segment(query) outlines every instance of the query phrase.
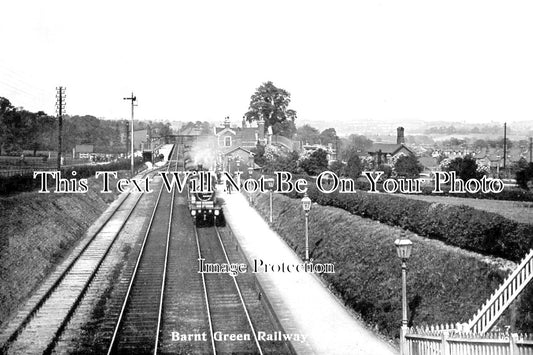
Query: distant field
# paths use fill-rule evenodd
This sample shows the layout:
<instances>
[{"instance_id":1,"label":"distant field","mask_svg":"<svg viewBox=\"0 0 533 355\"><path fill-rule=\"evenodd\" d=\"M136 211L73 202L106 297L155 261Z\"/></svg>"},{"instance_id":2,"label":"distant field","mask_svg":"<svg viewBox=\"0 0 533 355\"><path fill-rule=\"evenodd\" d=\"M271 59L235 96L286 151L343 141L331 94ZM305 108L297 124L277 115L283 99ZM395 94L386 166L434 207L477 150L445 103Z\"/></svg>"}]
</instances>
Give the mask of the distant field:
<instances>
[{"instance_id":1,"label":"distant field","mask_svg":"<svg viewBox=\"0 0 533 355\"><path fill-rule=\"evenodd\" d=\"M503 131L503 125L501 134L494 134L480 133L476 134L472 133L465 133L445 134L447 135L441 134L426 134L429 136L435 141L439 141L447 140L452 138L463 139L467 139L469 138L473 140L480 139L502 139ZM526 134L508 134L507 138L513 141L523 140L527 140L529 136Z\"/></svg>"},{"instance_id":2,"label":"distant field","mask_svg":"<svg viewBox=\"0 0 533 355\"><path fill-rule=\"evenodd\" d=\"M397 194L396 196L438 203L454 205L463 205L482 210L499 214L512 220L523 223L533 224L533 203L529 202L503 201L483 199L472 199L468 198L452 197L433 195L405 195Z\"/></svg>"}]
</instances>

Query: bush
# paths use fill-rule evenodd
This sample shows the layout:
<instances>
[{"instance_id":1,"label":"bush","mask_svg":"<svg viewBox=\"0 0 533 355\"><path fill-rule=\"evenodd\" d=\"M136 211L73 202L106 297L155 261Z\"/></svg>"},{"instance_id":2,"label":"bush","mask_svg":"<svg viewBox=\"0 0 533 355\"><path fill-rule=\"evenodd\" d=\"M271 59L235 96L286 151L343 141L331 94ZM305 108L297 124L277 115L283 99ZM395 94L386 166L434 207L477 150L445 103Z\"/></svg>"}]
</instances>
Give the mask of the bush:
<instances>
[{"instance_id":1,"label":"bush","mask_svg":"<svg viewBox=\"0 0 533 355\"><path fill-rule=\"evenodd\" d=\"M309 222L309 237L310 255L317 263L335 263L335 273L322 275L348 307L359 313L364 320L391 337L398 337L401 315L401 283L400 262L396 254L394 243L399 234L400 230L366 219L349 215L344 211L315 205L310 211ZM459 252L436 241L412 235L413 251L408 263L409 271L407 280L409 313L409 325L415 325L466 322L506 277L508 272L500 269L497 265L486 263L479 258ZM274 222L271 227L303 258L305 244L302 209L300 202L274 194ZM520 331L527 332L532 331L532 316L526 312L533 308L533 299L527 297L533 290L531 285L519 303L519 310L524 312L516 314ZM261 194L256 200L256 207L266 220L269 214L269 194ZM500 324L509 324L508 315L504 314ZM415 222L415 218L403 220L408 225ZM343 198L343 202L350 203L350 198ZM368 199L361 199L364 204ZM413 205L408 208L418 209Z\"/></svg>"},{"instance_id":2,"label":"bush","mask_svg":"<svg viewBox=\"0 0 533 355\"><path fill-rule=\"evenodd\" d=\"M528 184L528 182L533 181L533 163L529 163L521 169L520 170L516 172L516 181L520 188L527 190L529 189Z\"/></svg>"},{"instance_id":3,"label":"bush","mask_svg":"<svg viewBox=\"0 0 533 355\"><path fill-rule=\"evenodd\" d=\"M36 190L41 188L40 178L33 178L33 173L28 173L28 174L5 177L0 176L0 196L8 195L21 192ZM101 165L90 165L74 166L61 169L61 174L63 178L72 179L72 171L76 171L76 179L88 178L94 176L97 171L113 171L126 170L130 169L130 161L122 160L122 161ZM142 160L135 160L135 167L137 169L143 165ZM49 187L54 186L55 182L49 178ZM40 171L37 167L34 171Z\"/></svg>"},{"instance_id":4,"label":"bush","mask_svg":"<svg viewBox=\"0 0 533 355\"><path fill-rule=\"evenodd\" d=\"M341 208L353 214L379 221L394 226L399 226L426 237L440 240L448 244L480 253L505 258L516 262L520 260L533 245L533 225L525 224L512 221L497 214L479 210L466 206L452 206L424 201L407 199L389 194L375 194L363 192L358 192L354 194L340 194L336 192L329 194L321 193L314 184L309 184L308 195L313 201L323 205ZM293 193L288 196L301 198Z\"/></svg>"}]
</instances>

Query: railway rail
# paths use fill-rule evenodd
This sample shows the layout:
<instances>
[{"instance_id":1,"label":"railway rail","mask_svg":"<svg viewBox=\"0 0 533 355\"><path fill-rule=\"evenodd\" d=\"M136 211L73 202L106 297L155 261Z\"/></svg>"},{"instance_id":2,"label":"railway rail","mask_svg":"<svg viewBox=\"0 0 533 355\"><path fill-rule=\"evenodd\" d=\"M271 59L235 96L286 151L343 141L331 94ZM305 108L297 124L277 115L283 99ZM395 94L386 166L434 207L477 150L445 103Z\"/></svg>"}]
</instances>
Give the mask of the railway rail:
<instances>
[{"instance_id":1,"label":"railway rail","mask_svg":"<svg viewBox=\"0 0 533 355\"><path fill-rule=\"evenodd\" d=\"M248 279L244 292L235 277L222 273L205 274L198 272L200 258L213 263L230 263L231 253L227 251L218 228L214 227L197 229L191 218L184 192L178 195L174 192L165 198L171 206L163 219L164 213L155 211L153 225L165 225L167 230L148 228L127 291L124 295L120 315L115 327L108 354L123 353L245 353L264 354L263 345L257 337L258 327L272 331L277 330L263 306L254 283ZM289 347L284 344L266 343L270 353L290 353ZM183 169L183 156L176 158L176 169ZM183 147L179 145L178 152L183 152ZM249 311L249 304L252 304L253 312Z\"/></svg>"},{"instance_id":2,"label":"railway rail","mask_svg":"<svg viewBox=\"0 0 533 355\"><path fill-rule=\"evenodd\" d=\"M196 228L191 218L185 192L166 192L162 183L156 202L147 204L143 216L151 215L148 225L143 224L144 236L141 242L136 240L133 253L135 260L129 259L119 268L120 278L116 286L112 286L95 336L100 343L93 349L87 346L92 342L84 340L83 351L136 354L156 353L293 353L291 346L280 342L262 341L257 337L260 331L271 333L282 330L273 319L272 313L264 304L254 276L250 273L233 276L226 273L199 273L199 258L211 263L226 264L247 262L239 251L228 227ZM14 329L1 350L7 353L45 353L77 351L76 347L71 347L64 338L75 339L76 330L69 330L69 323L110 249L141 198L142 194L130 194L124 198L103 226L72 261L58 280L29 315ZM178 145L171 157L168 168L184 169L184 146ZM103 272L96 277L99 283L107 274ZM62 337L66 329L70 331L68 336ZM97 291L88 291L91 295Z\"/></svg>"},{"instance_id":3,"label":"railway rail","mask_svg":"<svg viewBox=\"0 0 533 355\"><path fill-rule=\"evenodd\" d=\"M213 354L219 353L238 352L263 354L263 349L257 337L257 332L252 320L236 277L226 273L201 273L204 286L204 295L209 319L210 335ZM195 229L198 246L199 258L216 264L231 264L229 258L216 226L211 228Z\"/></svg>"},{"instance_id":4,"label":"railway rail","mask_svg":"<svg viewBox=\"0 0 533 355\"><path fill-rule=\"evenodd\" d=\"M164 297L167 263L170 244L170 237L172 229L172 219L175 194L175 189L170 193L163 193L164 189L162 185L145 235L121 309L108 350L108 354L117 353L156 353L158 348L159 332L161 324L162 304ZM153 227L167 225L167 232L162 234L160 229ZM177 159L173 162L177 166ZM168 216L168 205L170 211Z\"/></svg>"},{"instance_id":5,"label":"railway rail","mask_svg":"<svg viewBox=\"0 0 533 355\"><path fill-rule=\"evenodd\" d=\"M81 243L67 260L51 283L44 290L35 297L33 305L28 311L12 320L3 331L0 341L0 351L7 354L34 353L48 353L52 352L57 341L71 318L116 239L138 204L143 194L127 193L119 202L114 210L89 239Z\"/></svg>"}]
</instances>

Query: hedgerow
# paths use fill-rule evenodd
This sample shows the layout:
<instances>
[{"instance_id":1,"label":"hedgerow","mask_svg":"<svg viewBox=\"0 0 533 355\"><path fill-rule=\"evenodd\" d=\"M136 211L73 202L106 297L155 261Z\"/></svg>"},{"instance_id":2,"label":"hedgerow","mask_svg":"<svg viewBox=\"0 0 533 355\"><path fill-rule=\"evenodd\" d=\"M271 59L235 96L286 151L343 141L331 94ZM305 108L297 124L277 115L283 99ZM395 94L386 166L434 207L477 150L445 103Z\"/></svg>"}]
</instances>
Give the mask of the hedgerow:
<instances>
[{"instance_id":1,"label":"hedgerow","mask_svg":"<svg viewBox=\"0 0 533 355\"><path fill-rule=\"evenodd\" d=\"M390 337L398 338L401 316L401 264L395 250L394 241L400 234L400 230L368 219L347 215L346 211L320 206L312 206L309 217L309 242L310 256L315 263L335 263L335 273L322 275L347 306L360 314L363 319ZM413 249L408 264L407 291L409 312L408 323L414 325L467 322L484 302L506 277L509 271L501 268L495 263L488 263L471 254L429 239L408 235L413 242ZM275 194L273 204L273 222L271 226L301 258L305 255L304 214L299 201ZM516 322L521 332L529 332L533 329L531 311L533 284L525 292L517 307L518 311ZM269 215L269 196L261 193L255 200L255 207L266 221ZM510 316L506 312L497 326L502 327L510 322Z\"/></svg>"},{"instance_id":2,"label":"hedgerow","mask_svg":"<svg viewBox=\"0 0 533 355\"><path fill-rule=\"evenodd\" d=\"M308 195L315 202L322 205L341 208L353 214L379 221L391 225L401 227L428 238L437 239L454 246L484 254L505 258L516 262L520 260L533 245L533 225L525 224L513 221L494 213L478 210L464 205L456 206L417 200L406 199L401 197L383 193L369 193L360 191L348 194L335 192L330 194L326 194L319 191L314 184L309 184ZM290 193L290 197L302 197L294 193Z\"/></svg>"},{"instance_id":3,"label":"hedgerow","mask_svg":"<svg viewBox=\"0 0 533 355\"><path fill-rule=\"evenodd\" d=\"M0 176L0 196L10 195L11 194L35 190L41 188L41 182L40 178L34 178L32 173L29 174L17 175L6 177ZM62 178L72 179L73 178L80 179L94 176L97 171L117 171L130 169L130 161L124 160L103 165L91 165L73 166L61 169ZM144 163L140 160L135 160L135 170L139 169ZM48 182L49 187L54 185L54 180L50 178ZM76 175L74 178L71 172L76 171ZM37 167L35 170L40 171Z\"/></svg>"}]
</instances>

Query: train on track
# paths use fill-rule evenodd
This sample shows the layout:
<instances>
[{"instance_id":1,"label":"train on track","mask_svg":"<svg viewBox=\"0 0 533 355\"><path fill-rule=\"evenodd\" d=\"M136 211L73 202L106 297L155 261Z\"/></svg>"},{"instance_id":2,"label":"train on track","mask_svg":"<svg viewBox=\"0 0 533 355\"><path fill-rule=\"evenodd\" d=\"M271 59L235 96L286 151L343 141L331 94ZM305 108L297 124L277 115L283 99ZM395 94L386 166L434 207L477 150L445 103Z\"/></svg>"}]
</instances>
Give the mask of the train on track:
<instances>
[{"instance_id":1,"label":"train on track","mask_svg":"<svg viewBox=\"0 0 533 355\"><path fill-rule=\"evenodd\" d=\"M187 182L187 187L188 207L197 227L202 226L225 226L225 221L222 206L222 201L217 195L216 186L218 181L215 173L204 169L200 164L196 165L192 164L186 164L185 167L187 171L197 171L196 175L190 176Z\"/></svg>"}]
</instances>

